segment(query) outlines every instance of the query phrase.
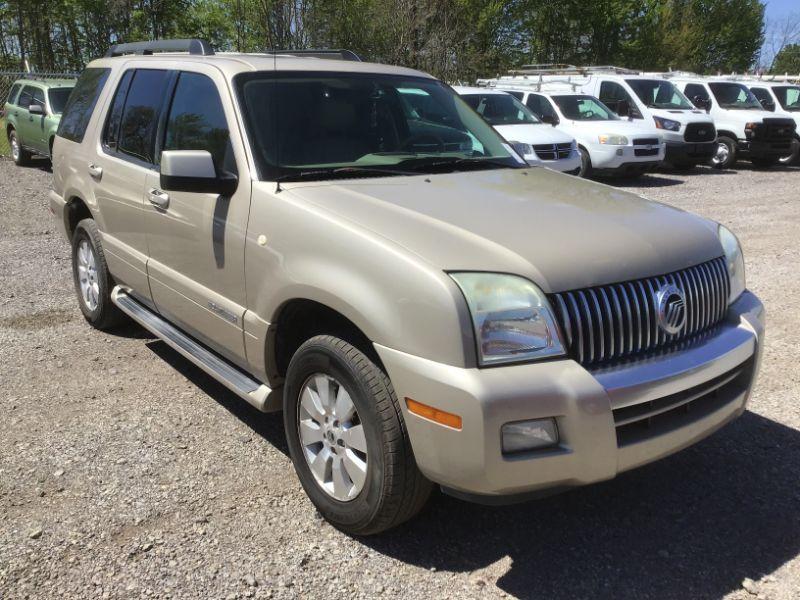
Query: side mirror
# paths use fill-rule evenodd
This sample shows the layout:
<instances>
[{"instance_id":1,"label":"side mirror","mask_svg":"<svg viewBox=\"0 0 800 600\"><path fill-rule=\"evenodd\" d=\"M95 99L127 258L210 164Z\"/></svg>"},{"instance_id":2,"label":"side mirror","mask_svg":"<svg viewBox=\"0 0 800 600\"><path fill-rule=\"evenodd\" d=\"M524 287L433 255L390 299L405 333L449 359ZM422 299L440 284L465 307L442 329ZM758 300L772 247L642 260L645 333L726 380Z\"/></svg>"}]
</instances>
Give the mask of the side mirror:
<instances>
[{"instance_id":1,"label":"side mirror","mask_svg":"<svg viewBox=\"0 0 800 600\"><path fill-rule=\"evenodd\" d=\"M776 108L776 106L774 102L770 100L765 98L766 99L761 99L760 102L761 106L766 110L770 112L774 112Z\"/></svg>"},{"instance_id":2,"label":"side mirror","mask_svg":"<svg viewBox=\"0 0 800 600\"><path fill-rule=\"evenodd\" d=\"M631 109L630 105L628 101L623 99L618 101L617 106L617 114L622 117L629 117L630 115Z\"/></svg>"},{"instance_id":3,"label":"side mirror","mask_svg":"<svg viewBox=\"0 0 800 600\"><path fill-rule=\"evenodd\" d=\"M218 175L211 155L208 151L200 150L168 150L162 152L160 170L160 187L166 191L178 191L198 193L212 193L224 196L230 196L235 192L238 186L238 179L235 175L228 173Z\"/></svg>"},{"instance_id":4,"label":"side mirror","mask_svg":"<svg viewBox=\"0 0 800 600\"><path fill-rule=\"evenodd\" d=\"M692 104L697 108L704 110L707 112L709 112L711 108L711 103L710 99L705 99L698 95L691 97Z\"/></svg>"},{"instance_id":5,"label":"side mirror","mask_svg":"<svg viewBox=\"0 0 800 600\"><path fill-rule=\"evenodd\" d=\"M44 110L43 108L40 104L37 103L29 105L28 110L29 114L34 115L44 115Z\"/></svg>"},{"instance_id":6,"label":"side mirror","mask_svg":"<svg viewBox=\"0 0 800 600\"><path fill-rule=\"evenodd\" d=\"M555 127L559 122L559 118L553 115L543 115L541 118L542 122L549 124Z\"/></svg>"}]
</instances>

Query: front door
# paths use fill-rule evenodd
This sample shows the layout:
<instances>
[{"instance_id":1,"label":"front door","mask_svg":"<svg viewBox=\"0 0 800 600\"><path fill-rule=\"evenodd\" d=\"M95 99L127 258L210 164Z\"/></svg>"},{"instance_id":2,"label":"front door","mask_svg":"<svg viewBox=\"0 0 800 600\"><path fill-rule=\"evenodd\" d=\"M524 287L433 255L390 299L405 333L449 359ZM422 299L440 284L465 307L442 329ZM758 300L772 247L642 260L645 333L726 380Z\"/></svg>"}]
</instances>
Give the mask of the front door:
<instances>
[{"instance_id":1,"label":"front door","mask_svg":"<svg viewBox=\"0 0 800 600\"><path fill-rule=\"evenodd\" d=\"M46 106L43 90L33 85L26 85L21 91L19 103L19 113L17 117L17 133L19 141L26 148L39 152L45 152L46 145L44 141L44 113ZM43 112L39 115L31 114L28 108L32 105L40 105Z\"/></svg>"},{"instance_id":2,"label":"front door","mask_svg":"<svg viewBox=\"0 0 800 600\"><path fill-rule=\"evenodd\" d=\"M243 320L245 310L244 247L250 199L249 177L240 176L238 190L230 198L211 194L162 190L158 170L148 173L145 189L146 228L149 248L148 272L152 296L158 310L193 335L236 363L245 364ZM197 66L195 72L181 71L178 75L159 145L160 150L206 150L211 153L218 173L225 171L238 174L237 164L246 165L240 139L230 134L236 121L224 78L212 67Z\"/></svg>"}]
</instances>

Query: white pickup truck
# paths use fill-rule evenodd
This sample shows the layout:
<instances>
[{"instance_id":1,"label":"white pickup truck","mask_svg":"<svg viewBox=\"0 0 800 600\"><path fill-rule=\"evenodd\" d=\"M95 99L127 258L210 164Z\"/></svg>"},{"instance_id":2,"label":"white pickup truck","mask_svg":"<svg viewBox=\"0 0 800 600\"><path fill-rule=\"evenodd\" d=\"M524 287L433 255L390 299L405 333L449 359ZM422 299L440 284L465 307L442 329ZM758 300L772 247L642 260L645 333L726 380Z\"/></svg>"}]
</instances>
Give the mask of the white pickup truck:
<instances>
[{"instance_id":1,"label":"white pickup truck","mask_svg":"<svg viewBox=\"0 0 800 600\"><path fill-rule=\"evenodd\" d=\"M787 80L771 80L755 79L743 81L760 102L763 108L777 117L791 118L797 124L790 154L780 157L779 162L784 165L800 164L800 135L798 131L800 127L800 84L792 83Z\"/></svg>"},{"instance_id":2,"label":"white pickup truck","mask_svg":"<svg viewBox=\"0 0 800 600\"><path fill-rule=\"evenodd\" d=\"M698 108L705 108L714 120L718 133L718 145L716 153L712 159L712 164L719 168L732 168L740 158L748 158L756 167L769 167L778 163L780 158L791 154L796 125L792 118L775 117L763 107L747 86L740 82L694 75L679 74L672 77L672 81Z\"/></svg>"},{"instance_id":3,"label":"white pickup truck","mask_svg":"<svg viewBox=\"0 0 800 600\"><path fill-rule=\"evenodd\" d=\"M621 177L635 177L655 169L665 158L665 146L662 134L653 126L648 128L619 117L599 100L593 96L556 84L545 85L536 91L517 90L509 89L505 90L519 99L541 119L563 131L576 139L581 157L581 176L610 175Z\"/></svg>"},{"instance_id":4,"label":"white pickup truck","mask_svg":"<svg viewBox=\"0 0 800 600\"><path fill-rule=\"evenodd\" d=\"M545 166L557 171L578 175L581 169L581 159L574 137L545 124L530 110L515 97L503 91L481 88L462 87L458 86L453 89L508 141L511 146L532 166Z\"/></svg>"}]
</instances>

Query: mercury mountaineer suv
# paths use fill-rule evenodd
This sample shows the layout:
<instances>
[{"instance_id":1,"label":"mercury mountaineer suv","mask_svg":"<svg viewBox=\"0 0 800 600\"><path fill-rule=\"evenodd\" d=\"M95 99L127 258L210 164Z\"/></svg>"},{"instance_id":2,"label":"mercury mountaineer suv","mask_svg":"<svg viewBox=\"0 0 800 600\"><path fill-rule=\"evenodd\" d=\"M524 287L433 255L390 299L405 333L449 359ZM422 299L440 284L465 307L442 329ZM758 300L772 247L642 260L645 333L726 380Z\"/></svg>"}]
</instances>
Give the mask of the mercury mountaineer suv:
<instances>
[{"instance_id":1,"label":"mercury mountaineer suv","mask_svg":"<svg viewBox=\"0 0 800 600\"><path fill-rule=\"evenodd\" d=\"M525 163L505 141L447 85L417 70L360 62L350 53L217 54L202 40L121 44L87 67L69 100L54 147L54 185L49 204L70 243L79 308L92 327L109 329L127 315L260 411L282 411L290 456L303 488L324 517L347 533L366 534L383 531L417 514L435 483L454 496L481 502L514 501L553 490L601 481L668 455L700 440L744 412L758 367L764 324L763 304L745 288L744 262L737 238L720 224L638 196ZM401 96L409 89L427 95L441 117L434 123L402 108Z\"/></svg>"}]
</instances>

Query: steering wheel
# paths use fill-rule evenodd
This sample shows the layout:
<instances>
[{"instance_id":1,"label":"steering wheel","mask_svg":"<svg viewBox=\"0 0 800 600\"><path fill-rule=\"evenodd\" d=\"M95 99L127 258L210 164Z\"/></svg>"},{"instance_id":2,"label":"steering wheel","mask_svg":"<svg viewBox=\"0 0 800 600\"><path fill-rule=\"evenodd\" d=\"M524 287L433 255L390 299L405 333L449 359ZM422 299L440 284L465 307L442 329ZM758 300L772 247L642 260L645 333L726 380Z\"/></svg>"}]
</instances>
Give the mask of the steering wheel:
<instances>
[{"instance_id":1,"label":"steering wheel","mask_svg":"<svg viewBox=\"0 0 800 600\"><path fill-rule=\"evenodd\" d=\"M402 146L403 150L411 151L415 145L434 145L436 150L443 153L445 149L445 142L441 137L433 133L424 133L422 134L413 135L406 139Z\"/></svg>"},{"instance_id":2,"label":"steering wheel","mask_svg":"<svg viewBox=\"0 0 800 600\"><path fill-rule=\"evenodd\" d=\"M595 114L593 111L590 110L585 112L584 111L583 116L584 118L589 119L593 118Z\"/></svg>"}]
</instances>

